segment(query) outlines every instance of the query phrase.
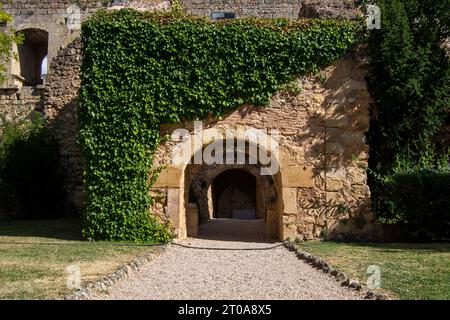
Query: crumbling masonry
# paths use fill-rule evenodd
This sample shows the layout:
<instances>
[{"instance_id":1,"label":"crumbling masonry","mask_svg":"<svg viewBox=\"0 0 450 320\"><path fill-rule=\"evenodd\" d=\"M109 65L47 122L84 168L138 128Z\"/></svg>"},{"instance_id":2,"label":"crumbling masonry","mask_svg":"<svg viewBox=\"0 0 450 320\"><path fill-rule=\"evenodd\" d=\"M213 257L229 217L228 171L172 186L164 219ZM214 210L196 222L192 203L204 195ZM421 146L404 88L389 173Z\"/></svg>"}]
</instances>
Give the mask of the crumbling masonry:
<instances>
[{"instance_id":1,"label":"crumbling masonry","mask_svg":"<svg viewBox=\"0 0 450 320\"><path fill-rule=\"evenodd\" d=\"M380 230L370 211L370 192L366 182L368 147L365 143L365 134L368 130L370 97L364 80L367 70L364 48L359 48L321 72L320 76L297 79L296 87L301 89L275 94L268 107L241 106L220 120L209 120L204 123L206 132L228 128L277 129L280 133L278 161L280 170L272 175L260 175L260 164L210 165L203 164L173 165L171 159L175 141L163 142L155 154L154 165L167 165L150 191L155 200L151 211L163 220L171 219L179 237L195 236L198 222L214 218L250 217L265 220L268 234L274 238L312 239L321 237L341 239L345 237L375 237ZM34 110L45 113L61 145L63 160L69 174L66 187L69 192L72 207L78 210L83 208L82 159L76 142L77 130L77 93L80 86L81 43L79 23L101 8L133 7L142 10L167 10L171 5L170 1L123 1L17 0L4 7L14 18L13 27L27 35L26 43L13 50L20 56L19 62L12 60L8 70L8 79L0 89L0 113L8 119L26 118ZM351 1L265 0L233 0L225 1L185 0L180 2L188 12L209 17L223 13L232 13L235 17L250 16L296 19L300 17L331 18L344 17L352 18L356 14ZM182 127L193 134L193 123L183 123L175 126L162 126L161 131L165 134ZM195 152L202 152L212 142L205 138Z\"/></svg>"}]
</instances>

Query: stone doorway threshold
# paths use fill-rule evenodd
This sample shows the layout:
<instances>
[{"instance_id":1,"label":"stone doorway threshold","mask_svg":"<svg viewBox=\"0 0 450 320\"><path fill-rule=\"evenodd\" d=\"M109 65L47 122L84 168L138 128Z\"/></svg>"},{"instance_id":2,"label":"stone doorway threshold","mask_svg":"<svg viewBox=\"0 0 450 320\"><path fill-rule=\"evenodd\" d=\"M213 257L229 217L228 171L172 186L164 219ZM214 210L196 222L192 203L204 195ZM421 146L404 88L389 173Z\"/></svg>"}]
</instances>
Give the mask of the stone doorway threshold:
<instances>
[{"instance_id":1,"label":"stone doorway threshold","mask_svg":"<svg viewBox=\"0 0 450 320\"><path fill-rule=\"evenodd\" d=\"M279 240L268 238L266 230L266 222L262 220L219 219L213 219L206 222L204 222L199 225L199 229L198 236L195 238L210 240L231 241L246 242L269 243L275 243Z\"/></svg>"}]
</instances>

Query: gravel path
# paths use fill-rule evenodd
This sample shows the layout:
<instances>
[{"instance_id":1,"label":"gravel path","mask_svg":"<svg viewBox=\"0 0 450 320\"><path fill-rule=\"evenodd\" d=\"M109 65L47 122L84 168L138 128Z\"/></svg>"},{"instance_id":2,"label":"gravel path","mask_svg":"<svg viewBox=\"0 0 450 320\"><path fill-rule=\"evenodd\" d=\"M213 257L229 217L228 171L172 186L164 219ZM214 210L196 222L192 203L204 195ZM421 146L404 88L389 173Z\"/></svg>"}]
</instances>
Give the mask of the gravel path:
<instances>
[{"instance_id":1,"label":"gravel path","mask_svg":"<svg viewBox=\"0 0 450 320\"><path fill-rule=\"evenodd\" d=\"M279 247L269 250L201 250L172 245L165 253L128 279L117 284L109 290L109 294L95 297L97 299L209 299L217 300L228 299L249 299L253 300L268 299L357 299L361 298L356 292L340 286L332 277L317 270L297 258L294 253L283 247ZM183 240L178 243L184 245L200 247L248 249L252 248L267 248L277 245L273 243L252 242L251 232L246 232L249 237L244 241L224 240L192 239ZM210 225L208 231L213 231L222 225L220 223L216 225ZM241 229L238 221L238 226L234 226L234 230ZM203 229L203 239L208 234Z\"/></svg>"}]
</instances>

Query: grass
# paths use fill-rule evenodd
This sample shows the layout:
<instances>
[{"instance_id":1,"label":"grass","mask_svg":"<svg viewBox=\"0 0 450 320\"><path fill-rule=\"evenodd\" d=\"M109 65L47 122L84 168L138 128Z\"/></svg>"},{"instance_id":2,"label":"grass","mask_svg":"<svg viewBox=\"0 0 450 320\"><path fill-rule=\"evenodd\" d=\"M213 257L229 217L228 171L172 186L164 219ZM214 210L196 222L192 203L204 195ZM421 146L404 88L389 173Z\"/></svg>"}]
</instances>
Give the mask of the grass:
<instances>
[{"instance_id":1,"label":"grass","mask_svg":"<svg viewBox=\"0 0 450 320\"><path fill-rule=\"evenodd\" d=\"M393 298L405 300L450 300L450 244L393 244L314 242L307 242L300 246L305 251L322 258L334 267L359 280L365 284L367 280L366 270L369 265L378 265L381 270L381 286L383 291Z\"/></svg>"},{"instance_id":2,"label":"grass","mask_svg":"<svg viewBox=\"0 0 450 320\"><path fill-rule=\"evenodd\" d=\"M66 284L68 275L65 269L71 265L76 265L80 268L83 282L91 281L114 271L119 266L130 261L136 256L149 251L149 247L129 246L114 246L107 242L90 243L82 240L80 231L81 227L79 219L59 219L57 220L35 221L13 221L0 223L0 299L57 299L70 292Z\"/></svg>"}]
</instances>

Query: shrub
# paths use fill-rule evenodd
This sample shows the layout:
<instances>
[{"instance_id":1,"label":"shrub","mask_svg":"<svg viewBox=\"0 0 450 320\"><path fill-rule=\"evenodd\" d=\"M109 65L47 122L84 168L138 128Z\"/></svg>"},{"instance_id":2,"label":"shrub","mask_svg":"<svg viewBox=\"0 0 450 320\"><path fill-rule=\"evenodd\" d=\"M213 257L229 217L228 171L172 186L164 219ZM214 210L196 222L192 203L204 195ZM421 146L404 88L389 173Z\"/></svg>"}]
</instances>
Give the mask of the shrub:
<instances>
[{"instance_id":1,"label":"shrub","mask_svg":"<svg viewBox=\"0 0 450 320\"><path fill-rule=\"evenodd\" d=\"M60 163L58 144L46 128L44 118L37 112L33 116L31 121L22 121L18 123L8 122L4 124L3 133L0 139L0 196L4 212L15 211L18 218L48 218L60 216L63 212L63 207L65 198L64 185L64 175Z\"/></svg>"},{"instance_id":2,"label":"shrub","mask_svg":"<svg viewBox=\"0 0 450 320\"><path fill-rule=\"evenodd\" d=\"M396 173L385 179L382 189L382 200L386 205L383 212L384 220L404 224L405 229L413 240L450 240L450 170L448 169L423 169L417 170L413 169Z\"/></svg>"}]
</instances>

